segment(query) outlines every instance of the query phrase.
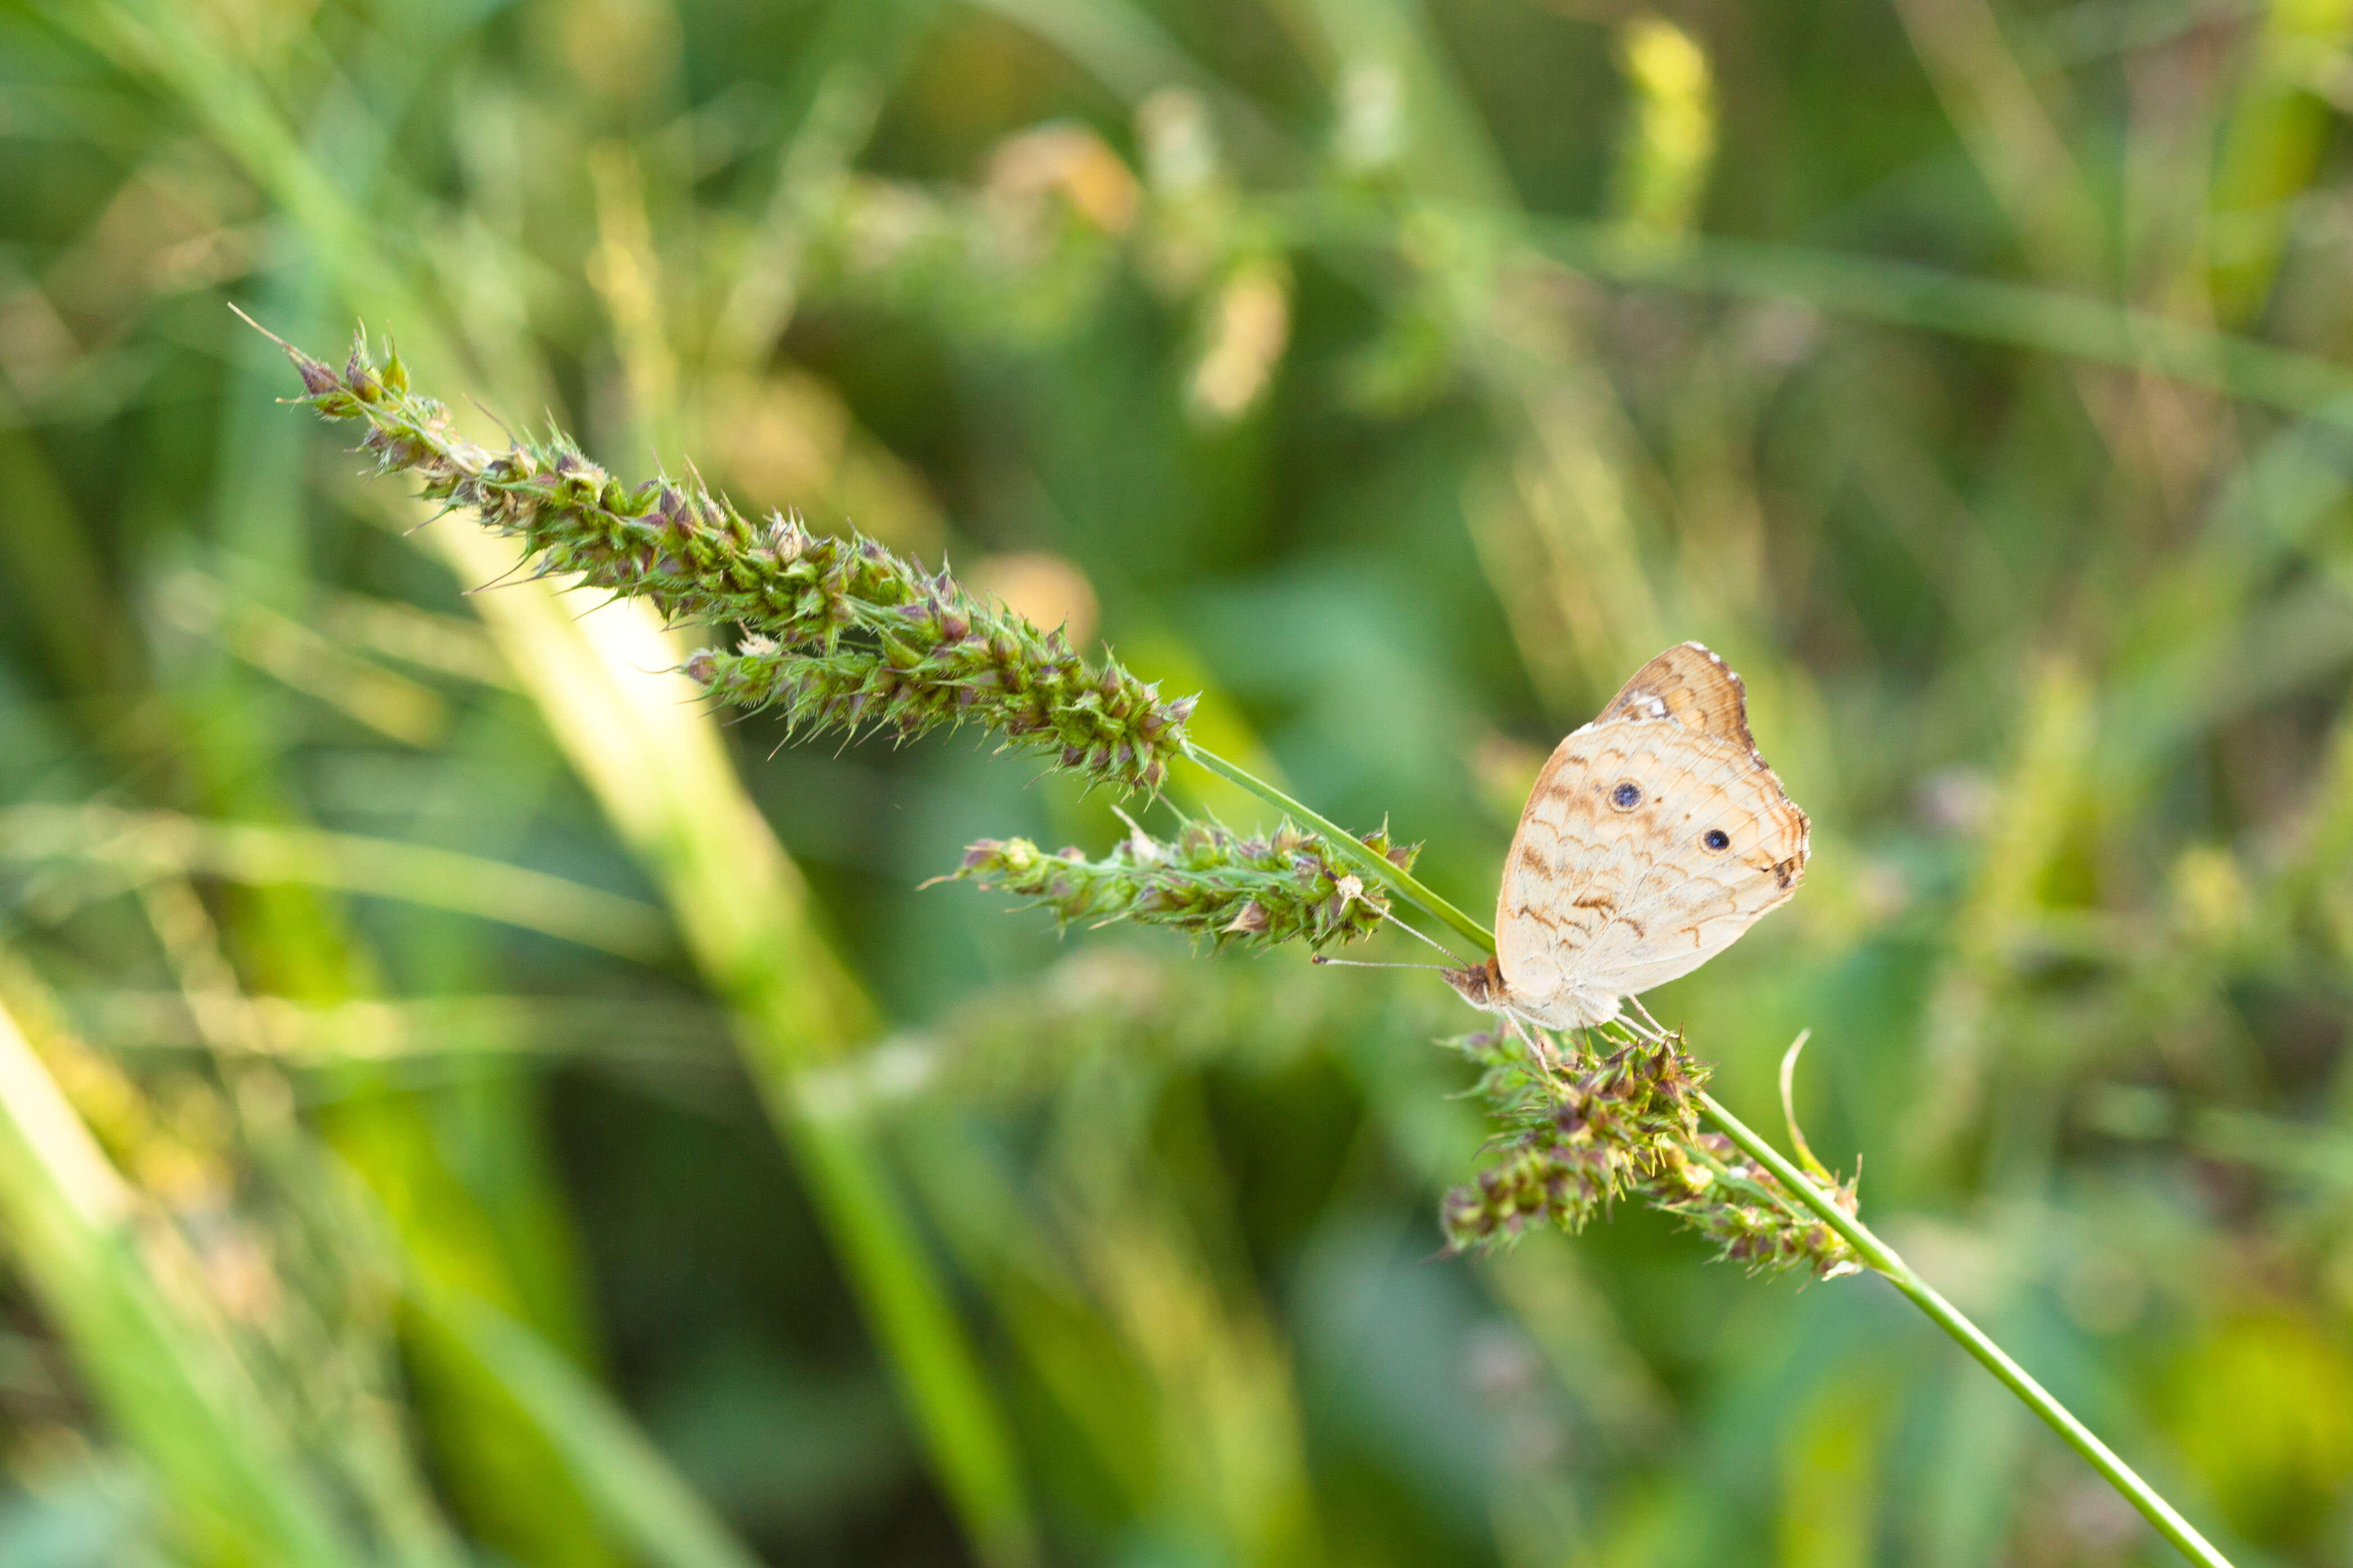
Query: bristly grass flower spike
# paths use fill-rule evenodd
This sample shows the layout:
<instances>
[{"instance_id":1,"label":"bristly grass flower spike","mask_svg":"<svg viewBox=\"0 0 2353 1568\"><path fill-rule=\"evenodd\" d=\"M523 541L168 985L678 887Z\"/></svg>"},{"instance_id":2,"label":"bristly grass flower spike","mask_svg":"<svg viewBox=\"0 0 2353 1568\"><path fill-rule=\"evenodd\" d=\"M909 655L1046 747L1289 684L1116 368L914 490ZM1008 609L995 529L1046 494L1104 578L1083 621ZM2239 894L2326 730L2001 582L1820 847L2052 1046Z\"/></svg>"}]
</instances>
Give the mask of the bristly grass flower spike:
<instances>
[{"instance_id":1,"label":"bristly grass flower spike","mask_svg":"<svg viewBox=\"0 0 2353 1568\"><path fill-rule=\"evenodd\" d=\"M1113 661L1089 664L1060 631L1043 632L1001 605L971 594L944 571L931 574L867 536L818 534L782 513L754 523L693 474L624 487L560 432L495 453L452 433L444 405L412 393L397 358L376 368L360 339L341 373L287 344L311 405L325 418L364 420L362 446L382 472L416 472L426 498L477 513L488 529L521 539L534 570L650 603L671 622L732 623L744 629L735 647L703 649L684 667L716 699L748 709L778 710L791 731L889 730L903 738L970 722L995 731L1010 749L1048 754L1058 766L1123 792L1161 788L1198 699L1167 699Z\"/></svg>"}]
</instances>

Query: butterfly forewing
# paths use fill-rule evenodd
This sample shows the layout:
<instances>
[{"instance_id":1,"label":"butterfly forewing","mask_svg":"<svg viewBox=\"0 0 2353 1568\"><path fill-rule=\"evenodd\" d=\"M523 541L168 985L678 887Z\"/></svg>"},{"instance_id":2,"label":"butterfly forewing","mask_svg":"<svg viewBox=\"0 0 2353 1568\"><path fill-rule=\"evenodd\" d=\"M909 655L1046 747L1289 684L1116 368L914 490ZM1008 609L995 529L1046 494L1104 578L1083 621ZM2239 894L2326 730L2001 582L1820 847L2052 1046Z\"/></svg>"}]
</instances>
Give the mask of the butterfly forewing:
<instances>
[{"instance_id":1,"label":"butterfly forewing","mask_svg":"<svg viewBox=\"0 0 2353 1568\"><path fill-rule=\"evenodd\" d=\"M1594 721L1597 725L1621 719L1672 719L1684 728L1751 752L1755 749L1746 721L1744 684L1722 659L1699 643L1686 642L1663 651L1637 670Z\"/></svg>"},{"instance_id":2,"label":"butterfly forewing","mask_svg":"<svg viewBox=\"0 0 2353 1568\"><path fill-rule=\"evenodd\" d=\"M1690 972L1793 893L1807 857L1807 822L1750 744L1738 679L1698 645L1683 645L1646 665L1597 721L1566 738L1542 770L1521 822L1502 879L1497 920L1498 962L1511 1005L1537 1020L1561 1026L1611 1016L1617 996L1635 994Z\"/></svg>"}]
</instances>

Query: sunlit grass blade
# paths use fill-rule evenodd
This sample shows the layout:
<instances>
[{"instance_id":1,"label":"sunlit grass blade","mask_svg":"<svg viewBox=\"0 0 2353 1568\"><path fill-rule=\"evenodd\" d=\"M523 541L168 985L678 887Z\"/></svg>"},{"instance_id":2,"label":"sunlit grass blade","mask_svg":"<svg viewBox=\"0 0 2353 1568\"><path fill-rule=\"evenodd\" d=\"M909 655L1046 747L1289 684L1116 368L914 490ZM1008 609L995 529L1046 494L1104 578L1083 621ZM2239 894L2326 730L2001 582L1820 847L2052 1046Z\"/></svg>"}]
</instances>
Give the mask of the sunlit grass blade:
<instances>
[{"instance_id":1,"label":"sunlit grass blade","mask_svg":"<svg viewBox=\"0 0 2353 1568\"><path fill-rule=\"evenodd\" d=\"M153 1468L193 1557L200 1563L269 1568L359 1568L363 1560L303 1470L233 1350L199 1305L192 1260L176 1258L169 1233L142 1223L137 1198L106 1158L9 1011L0 1004L0 1210L11 1252L64 1337L109 1418Z\"/></svg>"},{"instance_id":2,"label":"sunlit grass blade","mask_svg":"<svg viewBox=\"0 0 2353 1568\"><path fill-rule=\"evenodd\" d=\"M257 1048L287 1068L325 1069L368 1062L438 1062L457 1072L466 1061L528 1057L624 1063L681 1072L724 1070L724 1015L706 1005L620 998L477 994L309 1004L281 997L252 996L245 1004ZM220 1040L207 1032L187 996L178 992L97 989L68 994L61 1002L82 1032L99 1044L116 1050L170 1051L223 1048Z\"/></svg>"},{"instance_id":3,"label":"sunlit grass blade","mask_svg":"<svg viewBox=\"0 0 2353 1568\"><path fill-rule=\"evenodd\" d=\"M466 1347L478 1363L535 1423L565 1461L583 1495L617 1539L628 1543L638 1561L657 1568L757 1568L757 1562L596 1382L525 1327L481 1302L427 1287L412 1296L417 1310Z\"/></svg>"},{"instance_id":4,"label":"sunlit grass blade","mask_svg":"<svg viewBox=\"0 0 2353 1568\"><path fill-rule=\"evenodd\" d=\"M320 700L389 739L417 747L430 747L441 739L448 724L448 704L433 689L384 668L266 605L240 596L227 584L191 569L167 580L155 598L160 614L185 632L214 639L238 659L283 684Z\"/></svg>"},{"instance_id":5,"label":"sunlit grass blade","mask_svg":"<svg viewBox=\"0 0 2353 1568\"><path fill-rule=\"evenodd\" d=\"M623 601L586 615L551 593L500 593L477 597L487 625L613 824L664 889L700 969L733 1015L734 1032L770 1112L795 1153L950 1491L984 1552L1010 1562L1030 1553L1028 1509L1002 1417L923 1249L862 1125L828 1106L806 1082L811 1070L878 1029L873 1005L812 924L801 877L742 787L695 686L677 671L679 649L642 605ZM515 567L510 546L458 518L443 518L426 531L466 581L496 581Z\"/></svg>"},{"instance_id":6,"label":"sunlit grass blade","mask_svg":"<svg viewBox=\"0 0 2353 1568\"><path fill-rule=\"evenodd\" d=\"M429 319L406 287L403 268L351 206L352 180L330 174L290 131L241 56L219 47L202 17L170 5L135 5L53 8L50 18L132 74L162 81L282 205L292 210L324 279L349 281L356 273L382 289L365 290L373 306L392 310L429 336ZM383 1094L353 1081L327 1118L343 1150L382 1195L433 1194L401 1207L409 1239L473 1284L494 1280L530 1299L540 1328L578 1321L557 1223L512 1203L499 1226L485 1225L484 1196L449 1169L447 1128L438 1136L418 1097ZM590 1518L567 1491L544 1444L493 1395L478 1397L471 1369L434 1344L412 1342L417 1404L468 1522L503 1548L587 1566L607 1561ZM366 985L364 968L327 908L319 919L281 918L297 889L281 883L248 893L246 907L263 916L253 949L265 963L309 980L313 997L342 997ZM233 726L219 743L206 744L207 726L192 737L233 778L268 780L278 759L251 752L230 757L242 727ZM290 510L299 492L301 445L277 454L280 483L259 489L269 505ZM612 906L619 931L649 939L638 952L654 958L671 950L659 923ZM470 1126L479 1136L493 1115L514 1115L514 1098L480 1085ZM497 1161L510 1176L531 1166L523 1129L514 1129ZM230 508L253 500L254 487L227 483L220 493ZM224 537L249 534L246 517L224 520ZM317 930L311 954L294 951L304 931ZM576 931L579 904L565 899Z\"/></svg>"},{"instance_id":7,"label":"sunlit grass blade","mask_svg":"<svg viewBox=\"0 0 2353 1568\"><path fill-rule=\"evenodd\" d=\"M2327 151L2341 108L2314 90L2326 78L2325 61L2344 49L2353 30L2353 17L2341 4L2268 6L2242 46L2247 64L2221 121L2206 219L2211 234L2206 281L2220 318L2235 327L2257 319L2295 237L2298 208L2312 193L2313 176Z\"/></svg>"},{"instance_id":8,"label":"sunlit grass blade","mask_svg":"<svg viewBox=\"0 0 2353 1568\"><path fill-rule=\"evenodd\" d=\"M665 885L699 965L739 1013L741 1042L781 1129L790 1138L957 1510L983 1551L1009 1561L1028 1557L1032 1534L1018 1475L996 1405L922 1246L859 1132L810 1116L793 1078L825 1051L870 1027L871 1011L803 916L790 865L735 781L709 726L669 685L646 681L621 696L616 684L674 662L654 629L628 613L629 631L586 643L548 584L525 584L480 597L476 603L617 827ZM258 84L181 13L142 0L52 12L63 26L132 70L162 80L311 236L347 298L371 311L398 312L413 343L453 364L429 312L364 219L308 157ZM470 587L505 577L513 558L471 528L434 530L438 549Z\"/></svg>"},{"instance_id":9,"label":"sunlit grass blade","mask_svg":"<svg viewBox=\"0 0 2353 1568\"><path fill-rule=\"evenodd\" d=\"M394 900L495 921L630 958L656 960L672 949L670 922L661 911L639 901L522 867L437 847L303 827L207 821L168 812L137 812L102 806L21 805L0 810L0 861L74 863L100 868L127 887L158 876L214 876L248 885L295 884Z\"/></svg>"}]
</instances>

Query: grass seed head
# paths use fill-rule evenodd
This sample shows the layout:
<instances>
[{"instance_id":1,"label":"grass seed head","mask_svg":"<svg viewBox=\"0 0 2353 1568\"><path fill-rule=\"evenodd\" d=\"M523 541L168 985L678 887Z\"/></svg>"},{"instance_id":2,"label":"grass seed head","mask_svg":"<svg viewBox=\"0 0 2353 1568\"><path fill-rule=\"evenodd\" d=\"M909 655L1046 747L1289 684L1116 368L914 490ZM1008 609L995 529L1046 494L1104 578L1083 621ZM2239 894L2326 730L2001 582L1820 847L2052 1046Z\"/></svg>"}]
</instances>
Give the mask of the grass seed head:
<instances>
[{"instance_id":1,"label":"grass seed head","mask_svg":"<svg viewBox=\"0 0 2353 1568\"><path fill-rule=\"evenodd\" d=\"M1272 836L1243 838L1219 824L1191 821L1170 841L1157 841L1139 828L1103 858L1090 858L1074 847L1050 856L1026 839L983 840L970 847L954 878L1010 891L1029 906L1051 909L1062 925L1131 921L1207 937L1217 947L1304 941L1315 949L1367 936L1379 926L1388 908L1378 893L1365 889L1324 840L1283 823Z\"/></svg>"},{"instance_id":2,"label":"grass seed head","mask_svg":"<svg viewBox=\"0 0 2353 1568\"><path fill-rule=\"evenodd\" d=\"M857 533L818 534L782 513L755 523L695 478L625 486L592 461L560 430L497 453L451 434L445 406L410 390L408 371L394 353L379 368L362 336L341 372L289 346L307 402L329 420L364 420L363 445L381 472L414 472L427 498L475 512L488 529L521 539L541 573L574 575L585 585L649 603L670 621L737 624L746 634L735 647L702 649L684 670L723 702L780 711L794 733L886 730L902 738L970 722L1118 791L1158 791L1184 744L1196 698L1167 699L1112 659L1093 665L1074 654L1064 638Z\"/></svg>"}]
</instances>

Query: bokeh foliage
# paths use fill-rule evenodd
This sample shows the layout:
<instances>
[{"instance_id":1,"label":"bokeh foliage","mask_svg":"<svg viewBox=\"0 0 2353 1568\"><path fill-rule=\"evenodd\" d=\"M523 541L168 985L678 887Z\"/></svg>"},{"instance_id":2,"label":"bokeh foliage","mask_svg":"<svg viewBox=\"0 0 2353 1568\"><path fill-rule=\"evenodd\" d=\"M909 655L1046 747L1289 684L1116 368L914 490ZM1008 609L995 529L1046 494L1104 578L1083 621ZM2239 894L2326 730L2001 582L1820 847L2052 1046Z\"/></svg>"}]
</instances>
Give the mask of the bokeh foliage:
<instances>
[{"instance_id":1,"label":"bokeh foliage","mask_svg":"<svg viewBox=\"0 0 2353 1568\"><path fill-rule=\"evenodd\" d=\"M2343 1563L2353 1553L2353 738L2346 151L2353 6L1899 0L1891 8L1314 0L1243 3L17 0L0 20L0 1562L64 1563L916 1562L2090 1564L2163 1559L2123 1504L1877 1280L1758 1281L1641 1212L1480 1260L1436 1261L1435 1205L1481 1142L1456 1002L1432 976L1310 969L1302 952L1195 953L1170 932L1072 931L939 877L982 837L1114 849L1111 801L963 740L788 749L773 717L723 726L663 676L686 647L634 614L514 582L500 542L361 480L225 299L314 346L364 315L481 441L554 415L628 484L669 468L935 563L1200 704L1194 731L1345 823L1426 843L1417 873L1479 909L1536 760L1660 646L1700 637L1747 677L1757 734L1818 832L1804 896L1653 1005L1716 1063L1717 1091L1767 1126L1781 1047L1813 1027L1798 1109L1877 1226L2243 1562ZM1176 805L1271 829L1247 796L1178 768Z\"/></svg>"}]
</instances>

